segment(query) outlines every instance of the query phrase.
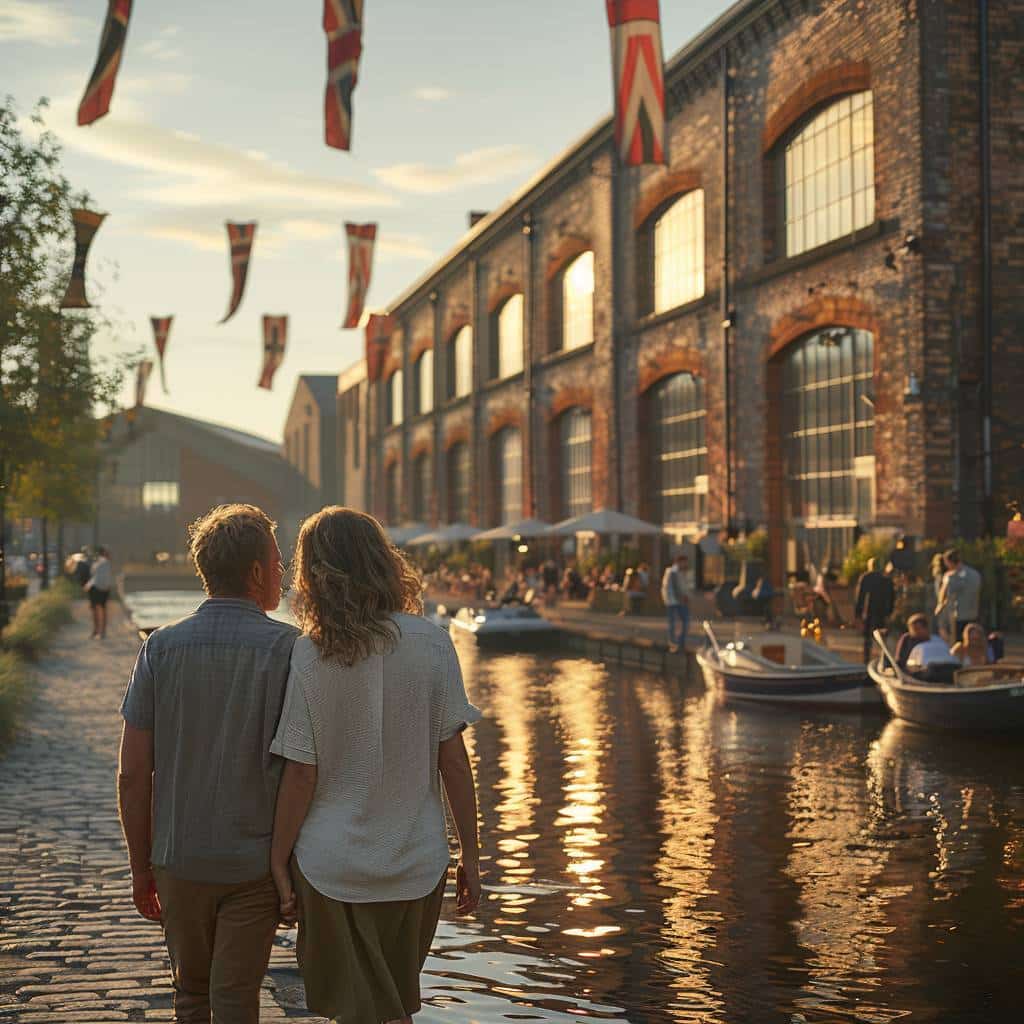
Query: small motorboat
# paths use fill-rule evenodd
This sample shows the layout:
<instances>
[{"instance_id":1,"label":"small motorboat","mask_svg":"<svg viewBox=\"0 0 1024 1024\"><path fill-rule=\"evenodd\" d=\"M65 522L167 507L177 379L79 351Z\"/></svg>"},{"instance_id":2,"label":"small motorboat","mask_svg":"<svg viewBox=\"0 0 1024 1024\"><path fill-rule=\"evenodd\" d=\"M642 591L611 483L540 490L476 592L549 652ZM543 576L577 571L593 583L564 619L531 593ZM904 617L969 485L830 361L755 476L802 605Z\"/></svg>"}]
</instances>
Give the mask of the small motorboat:
<instances>
[{"instance_id":1,"label":"small motorboat","mask_svg":"<svg viewBox=\"0 0 1024 1024\"><path fill-rule=\"evenodd\" d=\"M473 635L479 644L496 646L509 644L520 645L557 641L559 634L558 627L542 616L528 603L505 603L500 605L462 608L451 619L452 630Z\"/></svg>"},{"instance_id":2,"label":"small motorboat","mask_svg":"<svg viewBox=\"0 0 1024 1024\"><path fill-rule=\"evenodd\" d=\"M887 705L894 716L920 726L948 730L1024 732L1024 665L1004 663L955 669L948 673L949 678L936 682L918 678L898 666L881 633L876 631L875 640L881 651L880 657L869 665L869 673L881 692Z\"/></svg>"},{"instance_id":3,"label":"small motorboat","mask_svg":"<svg viewBox=\"0 0 1024 1024\"><path fill-rule=\"evenodd\" d=\"M848 662L836 653L810 640L773 630L760 633L724 644L720 643L710 623L704 622L704 628L710 645L696 655L708 687L722 694L727 701L857 707L881 705L880 694L868 677L865 666Z\"/></svg>"}]
</instances>

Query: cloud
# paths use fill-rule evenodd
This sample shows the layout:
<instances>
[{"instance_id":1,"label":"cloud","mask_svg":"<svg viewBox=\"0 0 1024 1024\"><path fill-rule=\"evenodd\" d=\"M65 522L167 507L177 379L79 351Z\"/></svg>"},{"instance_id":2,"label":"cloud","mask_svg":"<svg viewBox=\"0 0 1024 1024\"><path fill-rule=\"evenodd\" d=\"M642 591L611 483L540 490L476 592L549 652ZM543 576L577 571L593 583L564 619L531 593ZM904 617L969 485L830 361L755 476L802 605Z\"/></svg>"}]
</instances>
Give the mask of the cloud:
<instances>
[{"instance_id":1,"label":"cloud","mask_svg":"<svg viewBox=\"0 0 1024 1024\"><path fill-rule=\"evenodd\" d=\"M413 95L416 99L427 102L442 102L453 97L455 93L447 88L436 86L421 86L413 90Z\"/></svg>"},{"instance_id":2,"label":"cloud","mask_svg":"<svg viewBox=\"0 0 1024 1024\"><path fill-rule=\"evenodd\" d=\"M0 0L0 42L14 41L35 43L40 45L56 47L78 43L78 33L87 25L86 19L69 13L62 4L44 4L36 0Z\"/></svg>"},{"instance_id":3,"label":"cloud","mask_svg":"<svg viewBox=\"0 0 1024 1024\"><path fill-rule=\"evenodd\" d=\"M314 242L335 239L338 243L338 252L343 258L347 258L347 243L344 238L344 227L340 221L320 220L297 218L283 221L280 226L282 234L287 241ZM430 248L420 236L397 234L385 229L378 234L376 248L380 255L407 259L430 260L435 256L434 250Z\"/></svg>"},{"instance_id":4,"label":"cloud","mask_svg":"<svg viewBox=\"0 0 1024 1024\"><path fill-rule=\"evenodd\" d=\"M156 60L165 61L170 61L182 58L184 55L183 51L176 47L170 45L162 39L157 38L148 41L140 47L142 53Z\"/></svg>"},{"instance_id":5,"label":"cloud","mask_svg":"<svg viewBox=\"0 0 1024 1024\"><path fill-rule=\"evenodd\" d=\"M457 155L451 167L431 167L422 163L399 164L375 169L373 173L380 180L394 188L418 194L432 194L452 191L471 185L487 184L524 172L536 164L536 156L529 147L511 144L480 149Z\"/></svg>"}]
</instances>

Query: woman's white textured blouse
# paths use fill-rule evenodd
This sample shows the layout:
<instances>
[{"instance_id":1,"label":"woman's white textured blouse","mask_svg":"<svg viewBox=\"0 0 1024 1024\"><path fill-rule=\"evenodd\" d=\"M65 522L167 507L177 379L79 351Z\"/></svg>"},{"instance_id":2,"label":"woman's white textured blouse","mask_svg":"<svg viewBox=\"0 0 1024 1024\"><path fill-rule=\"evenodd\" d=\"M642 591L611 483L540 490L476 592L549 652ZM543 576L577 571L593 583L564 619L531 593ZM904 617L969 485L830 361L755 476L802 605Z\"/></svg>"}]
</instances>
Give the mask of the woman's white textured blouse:
<instances>
[{"instance_id":1,"label":"woman's white textured blouse","mask_svg":"<svg viewBox=\"0 0 1024 1024\"><path fill-rule=\"evenodd\" d=\"M448 867L450 855L438 763L439 744L481 718L480 711L468 702L457 656L449 634L422 618L398 613L392 617L399 634L394 650L383 656L374 655L351 667L323 659L313 642L303 635L294 646L282 718L270 749L275 755L318 767L317 788L294 850L303 874L318 891L331 898L353 903L416 899L431 893Z\"/></svg>"}]
</instances>

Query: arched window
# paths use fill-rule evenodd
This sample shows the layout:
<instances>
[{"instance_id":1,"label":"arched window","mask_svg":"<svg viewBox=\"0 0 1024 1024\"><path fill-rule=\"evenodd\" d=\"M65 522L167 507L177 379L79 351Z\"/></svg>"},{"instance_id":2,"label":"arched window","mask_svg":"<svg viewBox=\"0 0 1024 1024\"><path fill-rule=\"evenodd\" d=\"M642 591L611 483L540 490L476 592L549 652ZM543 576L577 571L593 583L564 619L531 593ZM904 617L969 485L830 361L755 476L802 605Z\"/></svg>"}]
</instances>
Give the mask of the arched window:
<instances>
[{"instance_id":1,"label":"arched window","mask_svg":"<svg viewBox=\"0 0 1024 1024\"><path fill-rule=\"evenodd\" d=\"M416 362L416 410L418 414L424 414L430 412L433 408L434 370L434 361L432 349L425 349Z\"/></svg>"},{"instance_id":2,"label":"arched window","mask_svg":"<svg viewBox=\"0 0 1024 1024\"><path fill-rule=\"evenodd\" d=\"M591 472L591 412L577 407L566 411L559 420L561 518L568 518L591 511L592 505Z\"/></svg>"},{"instance_id":3,"label":"arched window","mask_svg":"<svg viewBox=\"0 0 1024 1024\"><path fill-rule=\"evenodd\" d=\"M704 236L704 190L699 188L690 191L675 200L654 222L652 233L653 275L653 311L658 314L703 297L705 289L704 265L705 259Z\"/></svg>"},{"instance_id":4,"label":"arched window","mask_svg":"<svg viewBox=\"0 0 1024 1024\"><path fill-rule=\"evenodd\" d=\"M843 97L816 114L785 144L783 165L785 242L786 254L792 256L849 234L874 222L875 212L872 91L868 90Z\"/></svg>"},{"instance_id":5,"label":"arched window","mask_svg":"<svg viewBox=\"0 0 1024 1024\"><path fill-rule=\"evenodd\" d=\"M456 333L447 346L447 394L449 398L458 398L471 394L473 383L473 334L471 325L465 325Z\"/></svg>"},{"instance_id":6,"label":"arched window","mask_svg":"<svg viewBox=\"0 0 1024 1024\"><path fill-rule=\"evenodd\" d=\"M449 449L447 455L448 496L449 505L448 512L449 522L468 522L470 517L470 454L469 445L465 442L458 442Z\"/></svg>"},{"instance_id":7,"label":"arched window","mask_svg":"<svg viewBox=\"0 0 1024 1024\"><path fill-rule=\"evenodd\" d=\"M591 344L593 339L595 275L594 270L594 255L592 251L587 251L576 257L564 270L561 277L561 348L569 350Z\"/></svg>"},{"instance_id":8,"label":"arched window","mask_svg":"<svg viewBox=\"0 0 1024 1024\"><path fill-rule=\"evenodd\" d=\"M500 524L510 523L522 518L523 494L522 459L522 438L520 430L513 427L505 427L495 435L494 442L497 510Z\"/></svg>"},{"instance_id":9,"label":"arched window","mask_svg":"<svg viewBox=\"0 0 1024 1024\"><path fill-rule=\"evenodd\" d=\"M412 486L412 502L411 515L413 520L417 522L428 522L430 518L430 498L433 490L432 479L432 461L429 453L423 452L416 457L413 463Z\"/></svg>"},{"instance_id":10,"label":"arched window","mask_svg":"<svg viewBox=\"0 0 1024 1024\"><path fill-rule=\"evenodd\" d=\"M677 373L658 382L648 394L650 435L651 481L654 503L654 519L665 525L700 524L707 520L707 450L705 432L706 415L703 380L688 373Z\"/></svg>"},{"instance_id":11,"label":"arched window","mask_svg":"<svg viewBox=\"0 0 1024 1024\"><path fill-rule=\"evenodd\" d=\"M524 298L521 293L512 296L503 303L493 321L496 332L496 344L494 352L493 375L503 379L521 372L524 367Z\"/></svg>"},{"instance_id":12,"label":"arched window","mask_svg":"<svg viewBox=\"0 0 1024 1024\"><path fill-rule=\"evenodd\" d=\"M783 402L782 415L785 498L784 516L800 562L808 555L816 565L836 563L854 543L857 529L870 528L874 518L874 468L873 339L869 332L842 327L819 331L790 346L783 355Z\"/></svg>"},{"instance_id":13,"label":"arched window","mask_svg":"<svg viewBox=\"0 0 1024 1024\"><path fill-rule=\"evenodd\" d=\"M388 525L397 525L400 517L400 469L397 461L387 466L385 470L385 517Z\"/></svg>"},{"instance_id":14,"label":"arched window","mask_svg":"<svg viewBox=\"0 0 1024 1024\"><path fill-rule=\"evenodd\" d=\"M396 369L386 381L386 424L390 426L400 424L403 418L403 377L401 369Z\"/></svg>"}]
</instances>

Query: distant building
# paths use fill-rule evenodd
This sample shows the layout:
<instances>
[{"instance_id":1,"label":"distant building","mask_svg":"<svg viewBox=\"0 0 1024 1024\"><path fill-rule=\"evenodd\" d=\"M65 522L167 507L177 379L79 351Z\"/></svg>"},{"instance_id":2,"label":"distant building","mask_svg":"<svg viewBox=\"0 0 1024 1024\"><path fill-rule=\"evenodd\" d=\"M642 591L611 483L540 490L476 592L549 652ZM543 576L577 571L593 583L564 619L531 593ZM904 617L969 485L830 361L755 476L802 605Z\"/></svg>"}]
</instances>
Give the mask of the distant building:
<instances>
[{"instance_id":1,"label":"distant building","mask_svg":"<svg viewBox=\"0 0 1024 1024\"><path fill-rule=\"evenodd\" d=\"M364 358L346 370L337 378L338 500L340 504L362 510L369 510L370 504L365 447L368 384L366 362Z\"/></svg>"},{"instance_id":2,"label":"distant building","mask_svg":"<svg viewBox=\"0 0 1024 1024\"><path fill-rule=\"evenodd\" d=\"M257 505L279 522L279 544L288 557L304 507L300 503L304 479L284 460L276 443L238 430L145 406L116 415L103 446L98 485L95 540L110 547L117 562L185 561L188 524L217 504L243 501Z\"/></svg>"},{"instance_id":3,"label":"distant building","mask_svg":"<svg viewBox=\"0 0 1024 1024\"><path fill-rule=\"evenodd\" d=\"M338 376L329 374L299 376L285 424L281 453L288 463L298 471L304 482L299 503L307 514L338 501L337 410Z\"/></svg>"}]
</instances>

